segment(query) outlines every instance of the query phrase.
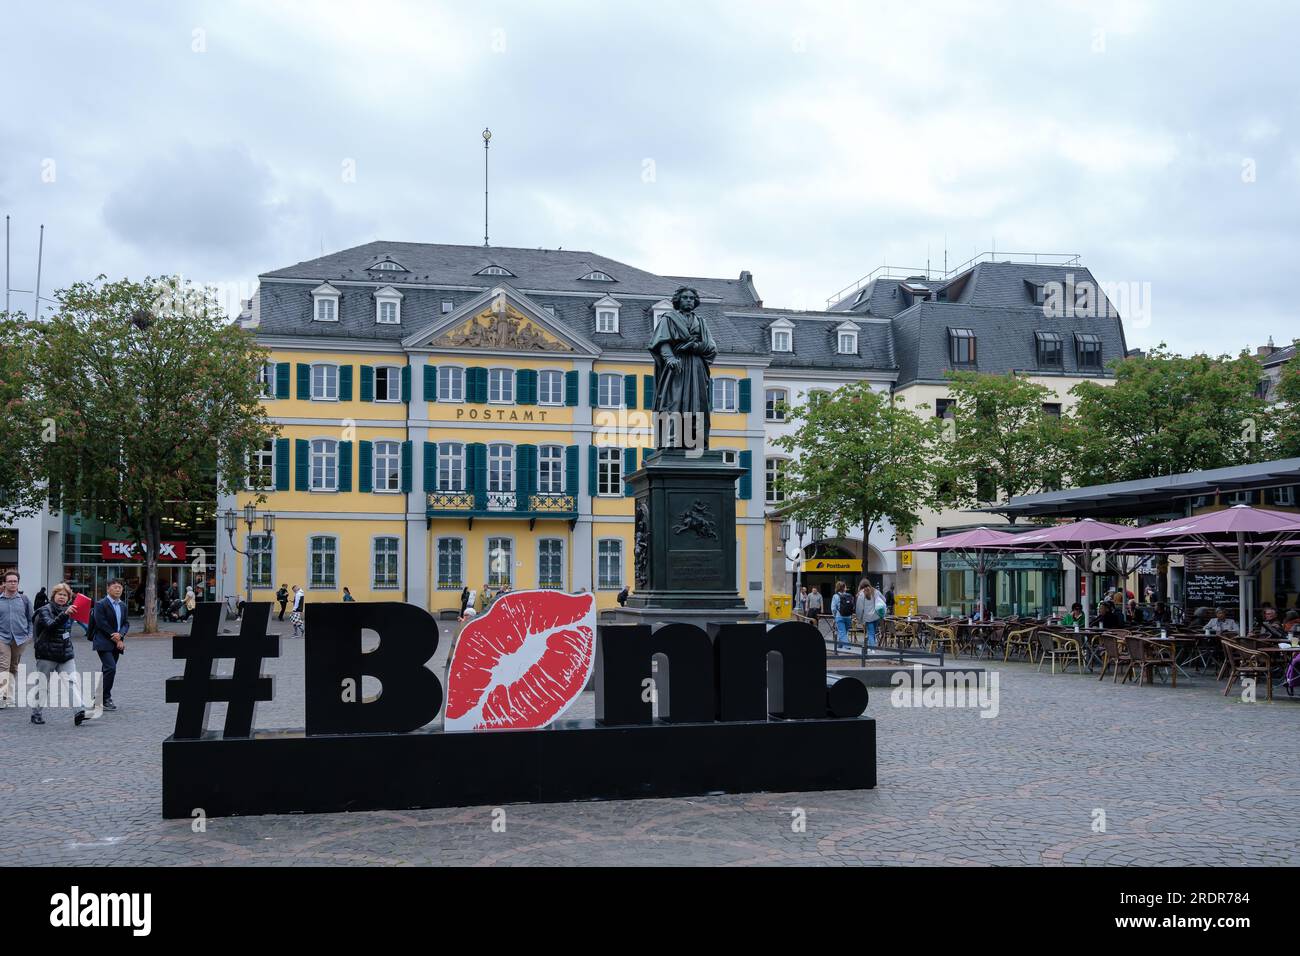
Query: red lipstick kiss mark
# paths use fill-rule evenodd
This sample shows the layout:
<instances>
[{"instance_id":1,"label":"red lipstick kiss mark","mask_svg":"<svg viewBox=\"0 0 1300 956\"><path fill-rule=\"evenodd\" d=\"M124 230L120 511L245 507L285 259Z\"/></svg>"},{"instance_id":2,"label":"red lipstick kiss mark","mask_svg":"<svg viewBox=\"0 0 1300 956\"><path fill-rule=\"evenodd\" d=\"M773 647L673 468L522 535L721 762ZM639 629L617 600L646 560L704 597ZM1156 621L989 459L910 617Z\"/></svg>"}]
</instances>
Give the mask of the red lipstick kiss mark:
<instances>
[{"instance_id":1,"label":"red lipstick kiss mark","mask_svg":"<svg viewBox=\"0 0 1300 956\"><path fill-rule=\"evenodd\" d=\"M458 637L449 668L445 731L542 728L556 719L574 703L593 672L596 623L595 598L592 594L568 594L552 590L515 591L497 599L486 614L470 621Z\"/></svg>"}]
</instances>

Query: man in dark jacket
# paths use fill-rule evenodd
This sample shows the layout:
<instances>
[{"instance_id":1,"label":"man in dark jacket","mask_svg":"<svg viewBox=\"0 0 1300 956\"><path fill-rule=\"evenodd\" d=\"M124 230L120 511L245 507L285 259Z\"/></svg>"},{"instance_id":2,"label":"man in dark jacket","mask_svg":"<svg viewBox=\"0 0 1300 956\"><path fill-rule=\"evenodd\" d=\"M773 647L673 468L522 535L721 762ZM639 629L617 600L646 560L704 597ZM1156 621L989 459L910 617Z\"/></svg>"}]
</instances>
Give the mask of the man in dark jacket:
<instances>
[{"instance_id":1,"label":"man in dark jacket","mask_svg":"<svg viewBox=\"0 0 1300 956\"><path fill-rule=\"evenodd\" d=\"M279 610L278 621L283 621L289 598L289 592L286 585L282 583L281 587L276 593L276 599L279 604Z\"/></svg>"},{"instance_id":2,"label":"man in dark jacket","mask_svg":"<svg viewBox=\"0 0 1300 956\"><path fill-rule=\"evenodd\" d=\"M112 698L112 694L118 659L124 651L124 638L129 629L127 617L127 606L123 597L124 586L120 580L115 579L108 584L108 595L97 603L91 613L92 646L101 659L103 682L101 693L102 709L106 711L116 711L117 707Z\"/></svg>"}]
</instances>

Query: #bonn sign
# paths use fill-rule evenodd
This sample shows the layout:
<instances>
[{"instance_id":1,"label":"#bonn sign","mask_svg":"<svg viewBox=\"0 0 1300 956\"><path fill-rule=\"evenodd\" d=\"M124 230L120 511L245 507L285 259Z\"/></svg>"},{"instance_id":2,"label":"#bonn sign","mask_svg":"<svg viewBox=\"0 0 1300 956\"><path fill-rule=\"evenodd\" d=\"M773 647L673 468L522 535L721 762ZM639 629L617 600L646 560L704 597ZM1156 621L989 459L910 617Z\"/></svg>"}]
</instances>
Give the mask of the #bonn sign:
<instances>
[{"instance_id":1,"label":"#bonn sign","mask_svg":"<svg viewBox=\"0 0 1300 956\"><path fill-rule=\"evenodd\" d=\"M220 604L200 604L191 635L173 639L173 656L185 662L183 675L167 681L167 701L178 705L174 734L163 743L163 816L317 812L697 795L713 792L800 791L875 787L875 721L864 718L867 690L857 679L827 679L824 641L816 629L804 623L687 625L596 625L594 595L544 591L511 592L465 627L451 650L445 682L427 666L439 645L435 618L419 607L396 602L308 604L305 644L305 727L253 731L255 704L273 699L272 678L261 675L262 660L279 654L278 638L265 634L271 604L249 604L238 635L218 635ZM595 719L564 717L595 675ZM227 704L222 733L207 729L210 704ZM233 659L230 677L213 676L218 659ZM368 698L361 692L366 676L383 688ZM378 646L364 652L363 631L378 634Z\"/></svg>"}]
</instances>

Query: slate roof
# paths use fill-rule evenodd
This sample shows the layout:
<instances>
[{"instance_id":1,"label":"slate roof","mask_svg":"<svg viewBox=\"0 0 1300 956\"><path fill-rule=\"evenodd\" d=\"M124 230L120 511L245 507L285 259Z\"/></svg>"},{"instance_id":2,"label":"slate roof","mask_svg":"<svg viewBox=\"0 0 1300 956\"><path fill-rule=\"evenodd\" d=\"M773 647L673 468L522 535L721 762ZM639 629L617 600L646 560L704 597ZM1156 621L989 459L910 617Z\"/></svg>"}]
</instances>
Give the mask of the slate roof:
<instances>
[{"instance_id":1,"label":"slate roof","mask_svg":"<svg viewBox=\"0 0 1300 956\"><path fill-rule=\"evenodd\" d=\"M787 310L772 308L727 309L727 316L745 331L761 353L770 356L770 365L775 368L795 368L857 370L893 370L897 367L890 324L884 322L862 321L861 317L838 312ZM792 352L772 352L770 330L773 323L783 319L793 323ZM858 351L855 356L838 353L837 327L850 321L858 327Z\"/></svg>"},{"instance_id":2,"label":"slate roof","mask_svg":"<svg viewBox=\"0 0 1300 956\"><path fill-rule=\"evenodd\" d=\"M738 304L753 304L755 299L739 280L660 276L590 252L580 251L376 241L262 274L261 279L291 278L321 280L379 281L400 287L414 283L433 286L488 288L506 278L519 289L578 292L596 295L650 295L667 298L682 284L695 284L703 297L711 296ZM407 271L367 271L367 267L387 257L401 264ZM511 277L476 274L493 265L509 270ZM595 270L612 276L613 282L581 279Z\"/></svg>"},{"instance_id":3,"label":"slate roof","mask_svg":"<svg viewBox=\"0 0 1300 956\"><path fill-rule=\"evenodd\" d=\"M1101 374L1095 370L1080 370L1077 360L1075 333L1093 334L1101 339L1103 366L1126 355L1121 320L1116 316L1048 318L1041 308L1011 308L924 301L893 319L894 342L899 364L899 386L915 381L941 382L953 367L950 362L949 328L971 329L976 339L976 371L1003 373L1017 369L1041 375L1093 376ZM1062 336L1063 368L1047 369L1038 366L1036 331L1054 332Z\"/></svg>"}]
</instances>

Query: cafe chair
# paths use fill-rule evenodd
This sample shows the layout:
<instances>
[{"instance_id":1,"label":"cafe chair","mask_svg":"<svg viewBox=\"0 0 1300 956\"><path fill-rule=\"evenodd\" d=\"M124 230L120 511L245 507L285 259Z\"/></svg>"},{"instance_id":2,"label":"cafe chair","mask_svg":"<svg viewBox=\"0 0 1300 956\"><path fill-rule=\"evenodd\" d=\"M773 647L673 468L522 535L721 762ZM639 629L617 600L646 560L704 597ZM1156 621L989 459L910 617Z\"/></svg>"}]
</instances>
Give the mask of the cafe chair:
<instances>
[{"instance_id":1,"label":"cafe chair","mask_svg":"<svg viewBox=\"0 0 1300 956\"><path fill-rule=\"evenodd\" d=\"M1050 658L1051 664L1051 674L1055 673L1058 656L1062 661L1062 673L1065 673L1071 659L1077 664L1081 673L1083 668L1082 653L1079 643L1072 638L1068 638L1057 635L1045 628L1040 628L1035 635L1040 651L1037 670L1041 671L1041 667L1044 661Z\"/></svg>"},{"instance_id":2,"label":"cafe chair","mask_svg":"<svg viewBox=\"0 0 1300 956\"><path fill-rule=\"evenodd\" d=\"M1154 675L1160 668L1167 668L1170 675L1171 687L1176 687L1177 670L1173 657L1173 649L1170 645L1154 643L1130 634L1126 642L1131 661L1123 682L1126 683L1129 675L1135 668L1138 673L1138 687L1147 682L1154 683Z\"/></svg>"},{"instance_id":3,"label":"cafe chair","mask_svg":"<svg viewBox=\"0 0 1300 956\"><path fill-rule=\"evenodd\" d=\"M1004 661L1008 660L1014 650L1018 657L1022 651L1031 664L1035 659L1033 639L1035 628L1029 627L1009 631L1006 635L1004 653Z\"/></svg>"},{"instance_id":4,"label":"cafe chair","mask_svg":"<svg viewBox=\"0 0 1300 956\"><path fill-rule=\"evenodd\" d=\"M1098 679L1103 681L1107 668L1112 668L1113 678L1113 683L1118 683L1121 669L1126 673L1131 668L1132 662L1127 652L1125 639L1126 635L1122 632L1112 631L1101 634L1096 637L1096 643L1101 647L1101 671Z\"/></svg>"},{"instance_id":5,"label":"cafe chair","mask_svg":"<svg viewBox=\"0 0 1300 956\"><path fill-rule=\"evenodd\" d=\"M1225 655L1225 665L1229 671L1224 696L1228 696L1240 677L1251 676L1256 678L1257 684L1262 681L1267 686L1267 700L1272 701L1272 665L1266 653L1226 639L1220 639Z\"/></svg>"}]
</instances>

